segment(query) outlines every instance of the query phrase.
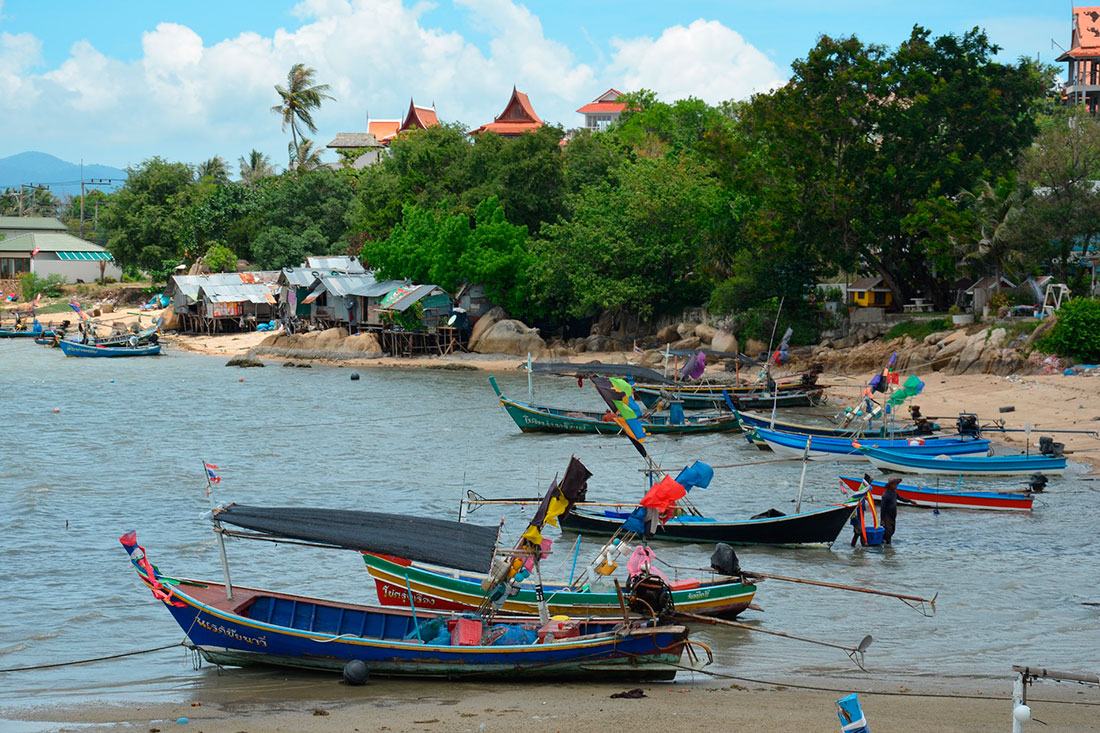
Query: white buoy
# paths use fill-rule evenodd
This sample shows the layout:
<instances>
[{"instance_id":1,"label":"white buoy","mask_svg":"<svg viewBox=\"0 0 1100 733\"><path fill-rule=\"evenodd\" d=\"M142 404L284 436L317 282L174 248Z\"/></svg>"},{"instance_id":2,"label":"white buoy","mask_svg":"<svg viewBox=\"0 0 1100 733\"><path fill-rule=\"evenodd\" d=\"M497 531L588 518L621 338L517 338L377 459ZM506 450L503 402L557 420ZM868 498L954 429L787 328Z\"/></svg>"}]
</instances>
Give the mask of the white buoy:
<instances>
[{"instance_id":1,"label":"white buoy","mask_svg":"<svg viewBox=\"0 0 1100 733\"><path fill-rule=\"evenodd\" d=\"M1025 723L1031 721L1031 710L1029 706L1021 703L1014 708L1013 715L1014 720L1019 723Z\"/></svg>"}]
</instances>

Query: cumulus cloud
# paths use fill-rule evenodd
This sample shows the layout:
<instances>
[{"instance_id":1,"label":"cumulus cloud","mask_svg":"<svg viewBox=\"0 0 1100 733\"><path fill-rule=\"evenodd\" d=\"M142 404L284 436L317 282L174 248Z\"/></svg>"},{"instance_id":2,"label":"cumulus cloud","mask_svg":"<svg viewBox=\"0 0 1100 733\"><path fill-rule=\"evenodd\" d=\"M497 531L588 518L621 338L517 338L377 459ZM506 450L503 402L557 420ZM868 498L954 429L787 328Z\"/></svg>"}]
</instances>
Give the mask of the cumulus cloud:
<instances>
[{"instance_id":1,"label":"cumulus cloud","mask_svg":"<svg viewBox=\"0 0 1100 733\"><path fill-rule=\"evenodd\" d=\"M424 16L433 6L392 0L303 0L292 9L300 25L264 36L249 31L223 40L204 39L188 26L164 22L143 33L141 58L127 62L105 56L90 40L77 41L61 65L35 74L42 61L41 42L31 34L0 33L0 90L9 101L8 133L0 156L37 148L64 157L121 165L134 164L153 155L194 162L219 154L231 162L254 147L282 163L287 139L270 107L280 102L273 86L284 82L290 66L300 62L315 68L317 81L329 84L336 102L327 102L313 117L320 130L312 137L321 147L338 132L364 130L367 113L376 118L402 116L411 96L422 106L435 103L441 118L475 126L489 121L503 109L513 85L528 93L536 110L545 120L575 127L581 120L574 110L609 87L623 89L652 88L667 100L693 95L714 103L768 88L782 80L778 68L735 31L717 22L700 21L667 29L657 38L614 40L611 61L596 68L580 62L563 42L547 37L539 17L515 0L452 0L488 39L484 50L455 31L431 26Z\"/></svg>"},{"instance_id":2,"label":"cumulus cloud","mask_svg":"<svg viewBox=\"0 0 1100 733\"><path fill-rule=\"evenodd\" d=\"M713 104L728 100L745 98L754 93L768 91L784 83L780 68L764 54L746 41L740 34L718 22L698 19L686 27L679 25L668 28L656 39L646 37L629 40L613 39L614 52L609 71L619 74L626 89L649 88L665 99L678 99L693 96Z\"/></svg>"}]
</instances>

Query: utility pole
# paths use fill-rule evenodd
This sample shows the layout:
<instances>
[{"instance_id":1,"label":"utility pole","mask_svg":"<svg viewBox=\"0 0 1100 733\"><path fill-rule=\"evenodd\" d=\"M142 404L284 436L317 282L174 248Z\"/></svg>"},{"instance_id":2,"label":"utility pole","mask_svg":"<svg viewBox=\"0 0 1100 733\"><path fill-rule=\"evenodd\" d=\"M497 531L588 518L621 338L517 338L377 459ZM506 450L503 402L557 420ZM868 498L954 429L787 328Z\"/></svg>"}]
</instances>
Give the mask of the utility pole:
<instances>
[{"instance_id":1,"label":"utility pole","mask_svg":"<svg viewBox=\"0 0 1100 733\"><path fill-rule=\"evenodd\" d=\"M81 175L80 215L80 238L84 239L84 214L85 192L85 188L83 174L83 161L81 157L80 165Z\"/></svg>"}]
</instances>

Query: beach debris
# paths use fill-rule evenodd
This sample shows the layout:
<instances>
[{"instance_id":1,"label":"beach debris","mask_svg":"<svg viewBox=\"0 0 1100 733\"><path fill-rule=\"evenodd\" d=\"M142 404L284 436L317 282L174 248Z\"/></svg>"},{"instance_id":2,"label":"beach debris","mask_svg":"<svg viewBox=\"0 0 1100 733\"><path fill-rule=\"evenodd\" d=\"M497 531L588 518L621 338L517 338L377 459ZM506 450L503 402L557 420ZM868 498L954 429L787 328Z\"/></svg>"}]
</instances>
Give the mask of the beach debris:
<instances>
[{"instance_id":1,"label":"beach debris","mask_svg":"<svg viewBox=\"0 0 1100 733\"><path fill-rule=\"evenodd\" d=\"M53 411L56 415L56 413L60 413L60 408L55 407Z\"/></svg>"},{"instance_id":2,"label":"beach debris","mask_svg":"<svg viewBox=\"0 0 1100 733\"><path fill-rule=\"evenodd\" d=\"M176 720L177 724L181 725L185 725L189 723L189 719L185 717L181 717Z\"/></svg>"},{"instance_id":3,"label":"beach debris","mask_svg":"<svg viewBox=\"0 0 1100 733\"><path fill-rule=\"evenodd\" d=\"M350 374L350 380L353 381L357 381L361 378L358 372L354 372Z\"/></svg>"},{"instance_id":4,"label":"beach debris","mask_svg":"<svg viewBox=\"0 0 1100 733\"><path fill-rule=\"evenodd\" d=\"M647 697L642 689L638 688L636 688L629 690L611 694L609 698L616 698L635 699Z\"/></svg>"},{"instance_id":5,"label":"beach debris","mask_svg":"<svg viewBox=\"0 0 1100 733\"><path fill-rule=\"evenodd\" d=\"M327 716L331 714L328 711L321 709L314 709L311 713L315 716Z\"/></svg>"},{"instance_id":6,"label":"beach debris","mask_svg":"<svg viewBox=\"0 0 1100 733\"><path fill-rule=\"evenodd\" d=\"M1015 411L1015 407L1011 405L1006 406L1002 406L998 408L1000 413L1009 413Z\"/></svg>"}]
</instances>

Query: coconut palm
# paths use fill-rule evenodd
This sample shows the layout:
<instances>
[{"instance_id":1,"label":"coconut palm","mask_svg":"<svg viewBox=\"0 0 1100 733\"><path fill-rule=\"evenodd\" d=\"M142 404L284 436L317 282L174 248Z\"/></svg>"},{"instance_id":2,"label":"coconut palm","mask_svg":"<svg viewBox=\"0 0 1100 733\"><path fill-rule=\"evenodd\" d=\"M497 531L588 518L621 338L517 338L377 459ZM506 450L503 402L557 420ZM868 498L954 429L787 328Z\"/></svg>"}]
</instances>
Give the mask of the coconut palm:
<instances>
[{"instance_id":1,"label":"coconut palm","mask_svg":"<svg viewBox=\"0 0 1100 733\"><path fill-rule=\"evenodd\" d=\"M282 99L282 103L272 107L271 111L282 116L282 128L284 132L290 127L292 135L291 150L299 151L299 138L302 134L299 125L304 125L309 132L315 133L317 129L312 118L312 110L319 109L324 99L335 99L326 93L330 87L326 84L314 84L315 70L299 62L291 68L288 74L286 87L277 84L275 88Z\"/></svg>"},{"instance_id":2,"label":"coconut palm","mask_svg":"<svg viewBox=\"0 0 1100 733\"><path fill-rule=\"evenodd\" d=\"M1022 256L1014 225L1021 215L1024 192L1021 187L1010 182L1000 182L996 187L987 181L980 180L974 191L961 190L958 199L974 212L979 226L978 236L971 241L962 243L960 248L965 259L978 261L986 267L993 269L998 278L1006 273L1014 276Z\"/></svg>"},{"instance_id":3,"label":"coconut palm","mask_svg":"<svg viewBox=\"0 0 1100 733\"><path fill-rule=\"evenodd\" d=\"M200 180L208 179L217 184L227 184L229 181L228 169L226 161L221 156L216 156L198 165L197 169L197 173Z\"/></svg>"},{"instance_id":4,"label":"coconut palm","mask_svg":"<svg viewBox=\"0 0 1100 733\"><path fill-rule=\"evenodd\" d=\"M308 171L317 169L323 165L320 159L320 151L315 148L312 140L303 137L296 147L294 143L288 143L288 151L291 168L297 171Z\"/></svg>"},{"instance_id":5,"label":"coconut palm","mask_svg":"<svg viewBox=\"0 0 1100 733\"><path fill-rule=\"evenodd\" d=\"M267 155L253 149L247 157L243 156L239 160L239 166L241 182L249 186L255 186L260 179L274 175L275 169Z\"/></svg>"}]
</instances>

